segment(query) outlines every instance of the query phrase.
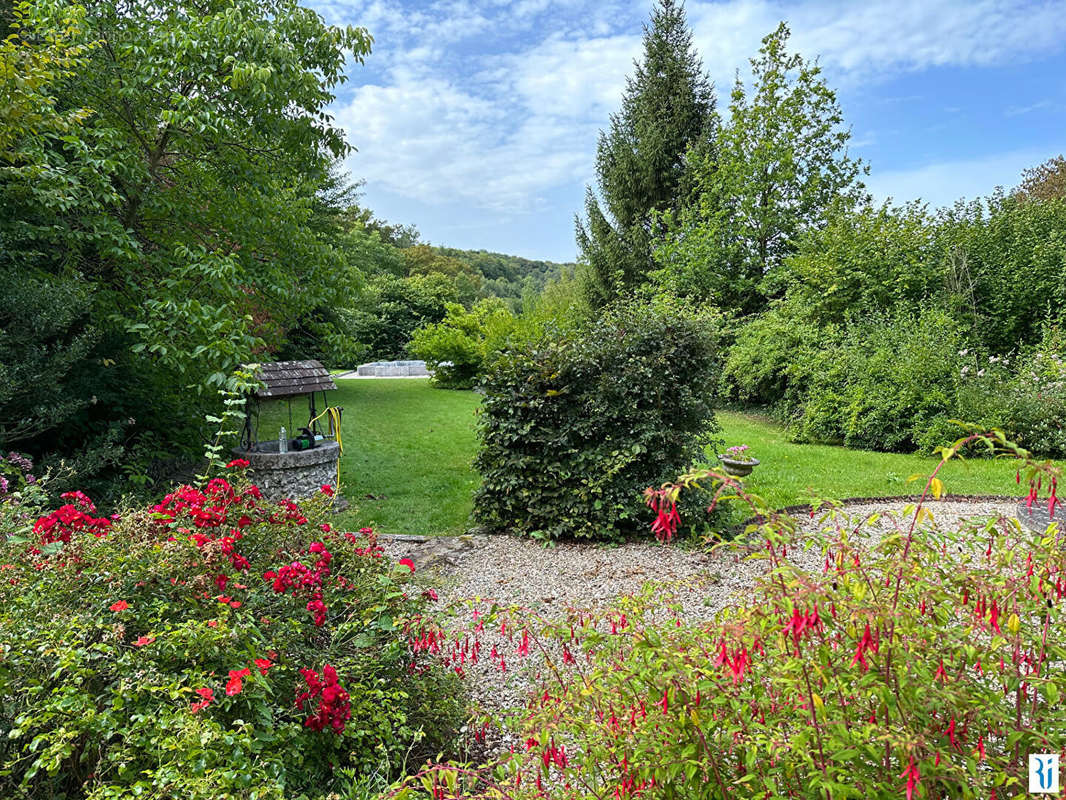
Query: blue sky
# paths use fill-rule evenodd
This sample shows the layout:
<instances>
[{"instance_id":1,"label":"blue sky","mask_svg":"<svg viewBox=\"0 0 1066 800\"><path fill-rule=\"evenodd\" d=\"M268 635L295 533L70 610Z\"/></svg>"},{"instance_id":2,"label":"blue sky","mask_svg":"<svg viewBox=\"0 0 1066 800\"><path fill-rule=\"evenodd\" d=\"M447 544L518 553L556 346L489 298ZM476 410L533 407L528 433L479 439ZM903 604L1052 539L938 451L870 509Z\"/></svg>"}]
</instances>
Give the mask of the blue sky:
<instances>
[{"instance_id":1,"label":"blue sky","mask_svg":"<svg viewBox=\"0 0 1066 800\"><path fill-rule=\"evenodd\" d=\"M445 0L419 3L372 0L304 0L332 23L367 26L376 42L364 65L353 64L332 111L357 151L347 162L353 178L366 180L364 202L382 219L415 224L430 243L562 261L574 259L573 215L581 209L585 185L593 182L596 135L619 106L625 78L641 51L641 26L648 18L651 0ZM869 188L877 199L924 200L935 206L987 194L997 185L1015 186L1022 171L1066 150L1066 0L1030 4L1011 0L799 0L793 3L764 0L688 1L686 5L694 39L724 109L737 68L744 77L761 38L785 19L793 30L792 47L808 57L818 56L852 131L852 152L870 164Z\"/></svg>"}]
</instances>

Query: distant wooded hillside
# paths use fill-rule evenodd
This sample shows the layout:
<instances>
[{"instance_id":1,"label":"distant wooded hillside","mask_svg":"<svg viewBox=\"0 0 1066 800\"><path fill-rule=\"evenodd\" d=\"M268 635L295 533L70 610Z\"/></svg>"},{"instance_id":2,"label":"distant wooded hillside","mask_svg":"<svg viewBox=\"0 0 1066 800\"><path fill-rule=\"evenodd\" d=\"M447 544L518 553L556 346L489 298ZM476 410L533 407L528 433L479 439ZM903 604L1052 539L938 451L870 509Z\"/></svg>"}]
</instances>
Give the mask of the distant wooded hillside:
<instances>
[{"instance_id":1,"label":"distant wooded hillside","mask_svg":"<svg viewBox=\"0 0 1066 800\"><path fill-rule=\"evenodd\" d=\"M551 280L560 276L564 270L571 270L575 264L526 259L522 257L482 250L464 250L446 247L434 247L436 251L445 257L463 262L482 275L483 280L482 289L484 293L518 301L527 291L538 292Z\"/></svg>"}]
</instances>

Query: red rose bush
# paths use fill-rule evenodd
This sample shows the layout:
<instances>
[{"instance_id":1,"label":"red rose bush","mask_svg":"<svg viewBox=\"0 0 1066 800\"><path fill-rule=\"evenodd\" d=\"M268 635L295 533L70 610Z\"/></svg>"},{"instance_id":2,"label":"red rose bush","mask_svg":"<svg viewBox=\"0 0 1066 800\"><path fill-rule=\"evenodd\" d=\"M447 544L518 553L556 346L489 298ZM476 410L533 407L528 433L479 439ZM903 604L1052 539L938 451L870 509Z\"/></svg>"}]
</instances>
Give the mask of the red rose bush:
<instances>
[{"instance_id":1,"label":"red rose bush","mask_svg":"<svg viewBox=\"0 0 1066 800\"><path fill-rule=\"evenodd\" d=\"M181 486L152 507L106 517L80 491L63 496L64 506L39 515L34 525L1 531L0 591L0 796L91 798L130 796L201 798L324 796L400 776L406 760L450 750L450 734L462 724L454 677L429 666L413 670L414 652L404 631L405 620L419 615L426 600L401 582L411 571L387 560L372 531L340 532L325 521L333 498L330 486L305 504L267 502L244 478L240 461L201 487Z\"/></svg>"}]
</instances>

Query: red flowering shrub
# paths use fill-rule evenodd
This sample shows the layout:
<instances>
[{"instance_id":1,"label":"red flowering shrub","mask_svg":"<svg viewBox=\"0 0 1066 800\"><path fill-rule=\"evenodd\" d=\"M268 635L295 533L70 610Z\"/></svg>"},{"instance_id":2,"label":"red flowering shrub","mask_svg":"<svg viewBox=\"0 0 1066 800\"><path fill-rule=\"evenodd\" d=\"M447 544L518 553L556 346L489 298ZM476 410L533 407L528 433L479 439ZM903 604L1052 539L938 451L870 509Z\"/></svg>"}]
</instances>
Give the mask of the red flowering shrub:
<instances>
[{"instance_id":1,"label":"red flowering shrub","mask_svg":"<svg viewBox=\"0 0 1066 800\"><path fill-rule=\"evenodd\" d=\"M1066 605L1066 534L1034 534L1009 519L978 520L951 530L937 527L935 502L917 505L898 518L882 519L878 530L830 505L811 517L818 522L799 530L793 520L766 511L765 522L750 527L748 542L721 544L738 558L764 558L769 569L753 589L709 624L687 624L669 612L672 599L656 586L610 610L549 623L515 611L501 620L514 633L512 647L529 651L529 638L549 653L572 653L547 663L525 709L504 723L523 744L490 766L435 765L395 789L390 797L585 798L1004 798L1025 795L1029 753L1066 752L1066 638L1062 616ZM696 480L712 480L724 496L740 488L726 476L706 472L656 494L660 511ZM1025 472L1032 485L1057 488L1058 471L1050 465L1030 465ZM820 568L805 572L785 557L810 548L819 553ZM501 621L495 612L478 618L475 630ZM1001 438L969 437L1015 453ZM938 497L943 488L934 474L926 491ZM963 442L945 452L954 457Z\"/></svg>"},{"instance_id":2,"label":"red flowering shrub","mask_svg":"<svg viewBox=\"0 0 1066 800\"><path fill-rule=\"evenodd\" d=\"M0 747L0 797L98 798L132 795L187 798L326 796L372 776L395 776L406 760L451 749L451 736L461 723L455 683L439 670L410 670L412 655L401 622L420 613L424 599L398 582L408 571L385 559L372 531L336 532L327 521L328 492L300 506L290 502L268 503L234 471L201 487L178 487L153 507L106 519L80 492L63 496L70 503L40 517L28 532L0 536Z\"/></svg>"}]
</instances>

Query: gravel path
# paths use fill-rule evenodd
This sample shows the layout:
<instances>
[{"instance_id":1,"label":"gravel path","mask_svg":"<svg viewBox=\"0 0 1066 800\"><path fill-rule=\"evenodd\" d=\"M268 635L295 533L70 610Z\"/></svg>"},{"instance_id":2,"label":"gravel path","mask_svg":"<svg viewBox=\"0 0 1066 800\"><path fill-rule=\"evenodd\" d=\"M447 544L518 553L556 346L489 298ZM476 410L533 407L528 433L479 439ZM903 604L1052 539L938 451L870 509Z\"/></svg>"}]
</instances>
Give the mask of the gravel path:
<instances>
[{"instance_id":1,"label":"gravel path","mask_svg":"<svg viewBox=\"0 0 1066 800\"><path fill-rule=\"evenodd\" d=\"M746 560L742 548L722 548L712 553L648 542L613 546L568 543L546 548L527 539L497 535L456 537L452 545L440 539L422 543L404 536L385 542L386 554L395 559L409 555L423 571L417 574L438 591L440 608L459 601L480 598L485 609L494 601L505 607L522 606L549 618L565 619L570 609L603 610L620 596L639 593L646 582L676 584L682 617L689 622L709 620L726 606L744 602L757 576L764 570L764 561ZM482 636L482 656L477 665L466 665L475 701L488 710L498 712L520 707L544 660L535 657L510 659L516 643L487 626ZM939 526L952 525L966 517L1015 516L1016 502L988 501L942 501L929 504ZM884 515L869 529L876 534L893 528L888 514L899 514L907 503L895 499L849 505L846 510L855 522L872 514ZM798 566L812 570L821 569L821 554L795 549L788 556ZM501 675L498 665L483 656L494 646L508 659L508 672ZM818 521L802 518L801 528L817 530ZM446 552L450 545L456 549L450 558Z\"/></svg>"}]
</instances>

